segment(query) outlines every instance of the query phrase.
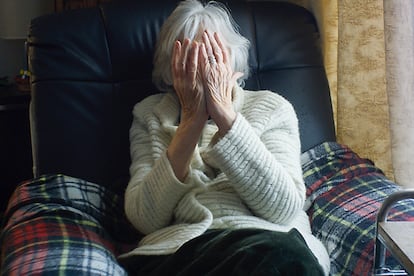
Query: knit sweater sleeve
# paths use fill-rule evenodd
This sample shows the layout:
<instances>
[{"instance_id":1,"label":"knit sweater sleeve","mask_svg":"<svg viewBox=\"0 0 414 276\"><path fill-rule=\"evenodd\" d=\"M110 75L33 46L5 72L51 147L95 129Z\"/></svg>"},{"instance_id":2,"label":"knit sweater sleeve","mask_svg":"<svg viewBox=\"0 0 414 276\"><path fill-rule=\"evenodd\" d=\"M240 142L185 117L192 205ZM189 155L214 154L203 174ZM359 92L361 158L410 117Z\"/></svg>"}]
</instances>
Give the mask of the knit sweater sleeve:
<instances>
[{"instance_id":1,"label":"knit sweater sleeve","mask_svg":"<svg viewBox=\"0 0 414 276\"><path fill-rule=\"evenodd\" d=\"M130 180L125 193L125 211L128 219L141 233L148 234L160 229L170 224L173 218L173 212L177 204L184 194L192 188L190 184L181 182L176 178L166 154L169 140L161 129L159 119L154 115L153 108L161 99L157 96L153 96L136 105L133 112L134 116L133 122L130 131L130 149L131 155L130 176Z\"/></svg>"},{"instance_id":2,"label":"knit sweater sleeve","mask_svg":"<svg viewBox=\"0 0 414 276\"><path fill-rule=\"evenodd\" d=\"M298 211L303 208L305 197L305 191L300 162L300 144L297 117L293 107L280 96L275 96L268 94L266 101L266 106L259 102L248 104L256 107L243 112L249 118L250 122L240 112L229 132L210 148L207 154L207 158L211 158L228 177L229 181L245 203L255 215L275 223L285 224L290 222ZM252 116L256 117L253 121Z\"/></svg>"}]
</instances>

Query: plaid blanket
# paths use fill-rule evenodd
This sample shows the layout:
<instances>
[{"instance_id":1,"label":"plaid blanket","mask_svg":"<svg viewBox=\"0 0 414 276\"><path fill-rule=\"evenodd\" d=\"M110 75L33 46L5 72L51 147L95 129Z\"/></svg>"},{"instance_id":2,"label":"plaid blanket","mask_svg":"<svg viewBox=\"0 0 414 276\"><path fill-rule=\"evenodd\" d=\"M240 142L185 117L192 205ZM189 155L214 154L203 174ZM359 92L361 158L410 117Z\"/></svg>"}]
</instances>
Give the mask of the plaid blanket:
<instances>
[{"instance_id":1,"label":"plaid blanket","mask_svg":"<svg viewBox=\"0 0 414 276\"><path fill-rule=\"evenodd\" d=\"M311 221L313 233L325 244L331 259L331 275L372 275L375 238L376 216L382 202L388 195L400 189L396 184L387 179L381 171L369 160L361 158L347 147L336 143L325 143L318 146L302 155L302 164L305 181L307 188L307 206ZM390 211L388 220L414 220L414 200L404 200L395 205ZM391 268L399 268L398 264L392 257L388 257L386 264Z\"/></svg>"},{"instance_id":2,"label":"plaid blanket","mask_svg":"<svg viewBox=\"0 0 414 276\"><path fill-rule=\"evenodd\" d=\"M122 197L96 184L62 175L50 175L22 183L15 191L9 202L1 238L1 258L2 262L1 275L126 275L125 271L117 262L115 256L133 248L129 245L137 245L135 233L122 215Z\"/></svg>"},{"instance_id":3,"label":"plaid blanket","mask_svg":"<svg viewBox=\"0 0 414 276\"><path fill-rule=\"evenodd\" d=\"M5 214L4 227L1 236L1 275L57 275L126 275L125 271L116 260L117 255L131 250L137 243L140 236L130 225L123 214L123 191L115 192L96 184L63 175L49 175L21 183L16 189L9 203ZM360 158L347 147L334 143L324 143L307 152L302 155L303 172L307 188L307 210L310 215L313 233L325 244L331 259L331 275L370 275L373 263L375 230L375 220L378 209L386 196L399 189L395 184L388 180L374 164L368 160ZM414 201L405 199L390 211L390 219L407 220L414 220ZM387 264L398 266L393 259L389 258Z\"/></svg>"}]
</instances>

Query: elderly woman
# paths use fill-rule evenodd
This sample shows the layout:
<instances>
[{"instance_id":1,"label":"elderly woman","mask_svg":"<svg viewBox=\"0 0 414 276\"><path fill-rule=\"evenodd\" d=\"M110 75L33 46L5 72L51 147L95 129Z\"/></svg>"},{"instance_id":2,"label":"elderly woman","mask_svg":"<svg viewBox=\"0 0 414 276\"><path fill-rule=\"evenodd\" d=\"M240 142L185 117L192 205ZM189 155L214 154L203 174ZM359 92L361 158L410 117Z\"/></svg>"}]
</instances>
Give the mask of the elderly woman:
<instances>
[{"instance_id":1,"label":"elderly woman","mask_svg":"<svg viewBox=\"0 0 414 276\"><path fill-rule=\"evenodd\" d=\"M303 209L305 193L300 161L300 144L297 117L291 104L277 94L269 91L248 91L241 88L243 81L248 75L248 55L249 41L240 35L227 10L220 3L210 2L204 5L194 0L188 0L180 3L162 26L155 52L153 79L157 87L166 93L151 96L136 105L133 112L134 119L130 132L132 163L130 169L131 178L126 191L125 208L128 219L144 236L136 249L119 257L120 261L132 274L155 275L234 275L322 275L329 272L329 259L323 246L311 233L308 218Z\"/></svg>"}]
</instances>

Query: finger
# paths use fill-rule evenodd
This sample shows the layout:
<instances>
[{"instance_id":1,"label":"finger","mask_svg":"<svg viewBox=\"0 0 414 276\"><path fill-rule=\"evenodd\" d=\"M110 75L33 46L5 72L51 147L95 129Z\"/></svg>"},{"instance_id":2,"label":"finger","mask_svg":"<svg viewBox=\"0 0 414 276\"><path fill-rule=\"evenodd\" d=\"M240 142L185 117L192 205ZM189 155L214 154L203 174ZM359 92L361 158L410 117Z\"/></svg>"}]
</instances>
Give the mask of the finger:
<instances>
[{"instance_id":1,"label":"finger","mask_svg":"<svg viewBox=\"0 0 414 276\"><path fill-rule=\"evenodd\" d=\"M245 74L241 72L234 72L231 79L232 83L237 83L235 82Z\"/></svg>"},{"instance_id":2,"label":"finger","mask_svg":"<svg viewBox=\"0 0 414 276\"><path fill-rule=\"evenodd\" d=\"M177 73L179 69L180 62L181 50L181 45L180 41L176 40L173 47L172 62L173 75L177 75Z\"/></svg>"},{"instance_id":3,"label":"finger","mask_svg":"<svg viewBox=\"0 0 414 276\"><path fill-rule=\"evenodd\" d=\"M209 63L208 58L208 56L205 43L201 43L203 44L199 47L199 65L202 70L204 70L206 65Z\"/></svg>"},{"instance_id":4,"label":"finger","mask_svg":"<svg viewBox=\"0 0 414 276\"><path fill-rule=\"evenodd\" d=\"M220 38L217 32L215 32L214 35L215 40L217 44L220 49L222 54L223 62L225 64L227 64L229 60L229 56L227 48L225 47Z\"/></svg>"},{"instance_id":5,"label":"finger","mask_svg":"<svg viewBox=\"0 0 414 276\"><path fill-rule=\"evenodd\" d=\"M184 40L181 52L180 59L181 66L185 71L186 66L188 53L190 44L190 39L186 38Z\"/></svg>"},{"instance_id":6,"label":"finger","mask_svg":"<svg viewBox=\"0 0 414 276\"><path fill-rule=\"evenodd\" d=\"M207 31L208 37L212 50L212 52L217 62L220 63L223 61L223 58L221 49L218 44L215 37L219 35L213 35L211 32Z\"/></svg>"},{"instance_id":7,"label":"finger","mask_svg":"<svg viewBox=\"0 0 414 276\"><path fill-rule=\"evenodd\" d=\"M207 54L208 62L209 65L212 66L216 64L217 64L217 59L212 46L212 42L209 35L208 31L206 30L203 34L203 42L204 42Z\"/></svg>"},{"instance_id":8,"label":"finger","mask_svg":"<svg viewBox=\"0 0 414 276\"><path fill-rule=\"evenodd\" d=\"M208 35L206 30L203 34L203 40L205 47L205 51L206 49L207 56L212 56L213 54L212 46Z\"/></svg>"},{"instance_id":9,"label":"finger","mask_svg":"<svg viewBox=\"0 0 414 276\"><path fill-rule=\"evenodd\" d=\"M194 41L191 46L188 56L187 67L187 72L189 75L191 81L195 84L197 69L198 61L199 47L198 43Z\"/></svg>"}]
</instances>

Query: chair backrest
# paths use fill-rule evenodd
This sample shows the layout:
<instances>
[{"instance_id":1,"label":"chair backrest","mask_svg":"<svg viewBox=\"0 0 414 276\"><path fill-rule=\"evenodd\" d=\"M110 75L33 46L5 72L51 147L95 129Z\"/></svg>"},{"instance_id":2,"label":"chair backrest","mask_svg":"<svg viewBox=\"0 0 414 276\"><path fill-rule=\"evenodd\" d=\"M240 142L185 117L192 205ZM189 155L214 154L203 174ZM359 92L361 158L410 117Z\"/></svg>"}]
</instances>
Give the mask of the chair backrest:
<instances>
[{"instance_id":1,"label":"chair backrest","mask_svg":"<svg viewBox=\"0 0 414 276\"><path fill-rule=\"evenodd\" d=\"M129 176L130 157L129 152L129 130L132 119L132 107L139 101L151 94L158 93L151 82L152 58L157 34L164 20L176 6L175 1L148 0L144 1L123 1L103 5L97 8L83 9L48 15L32 20L28 40L28 57L32 84L31 121L34 169L35 176L50 173L61 173L113 187L125 186ZM321 55L318 29L313 15L304 8L283 2L265 1L254 2L226 1L235 21L239 24L241 33L251 41L250 59L251 75L245 84L248 89L269 89L283 95L295 106L299 119L303 151L325 141L335 141L335 134L329 90Z\"/></svg>"}]
</instances>

